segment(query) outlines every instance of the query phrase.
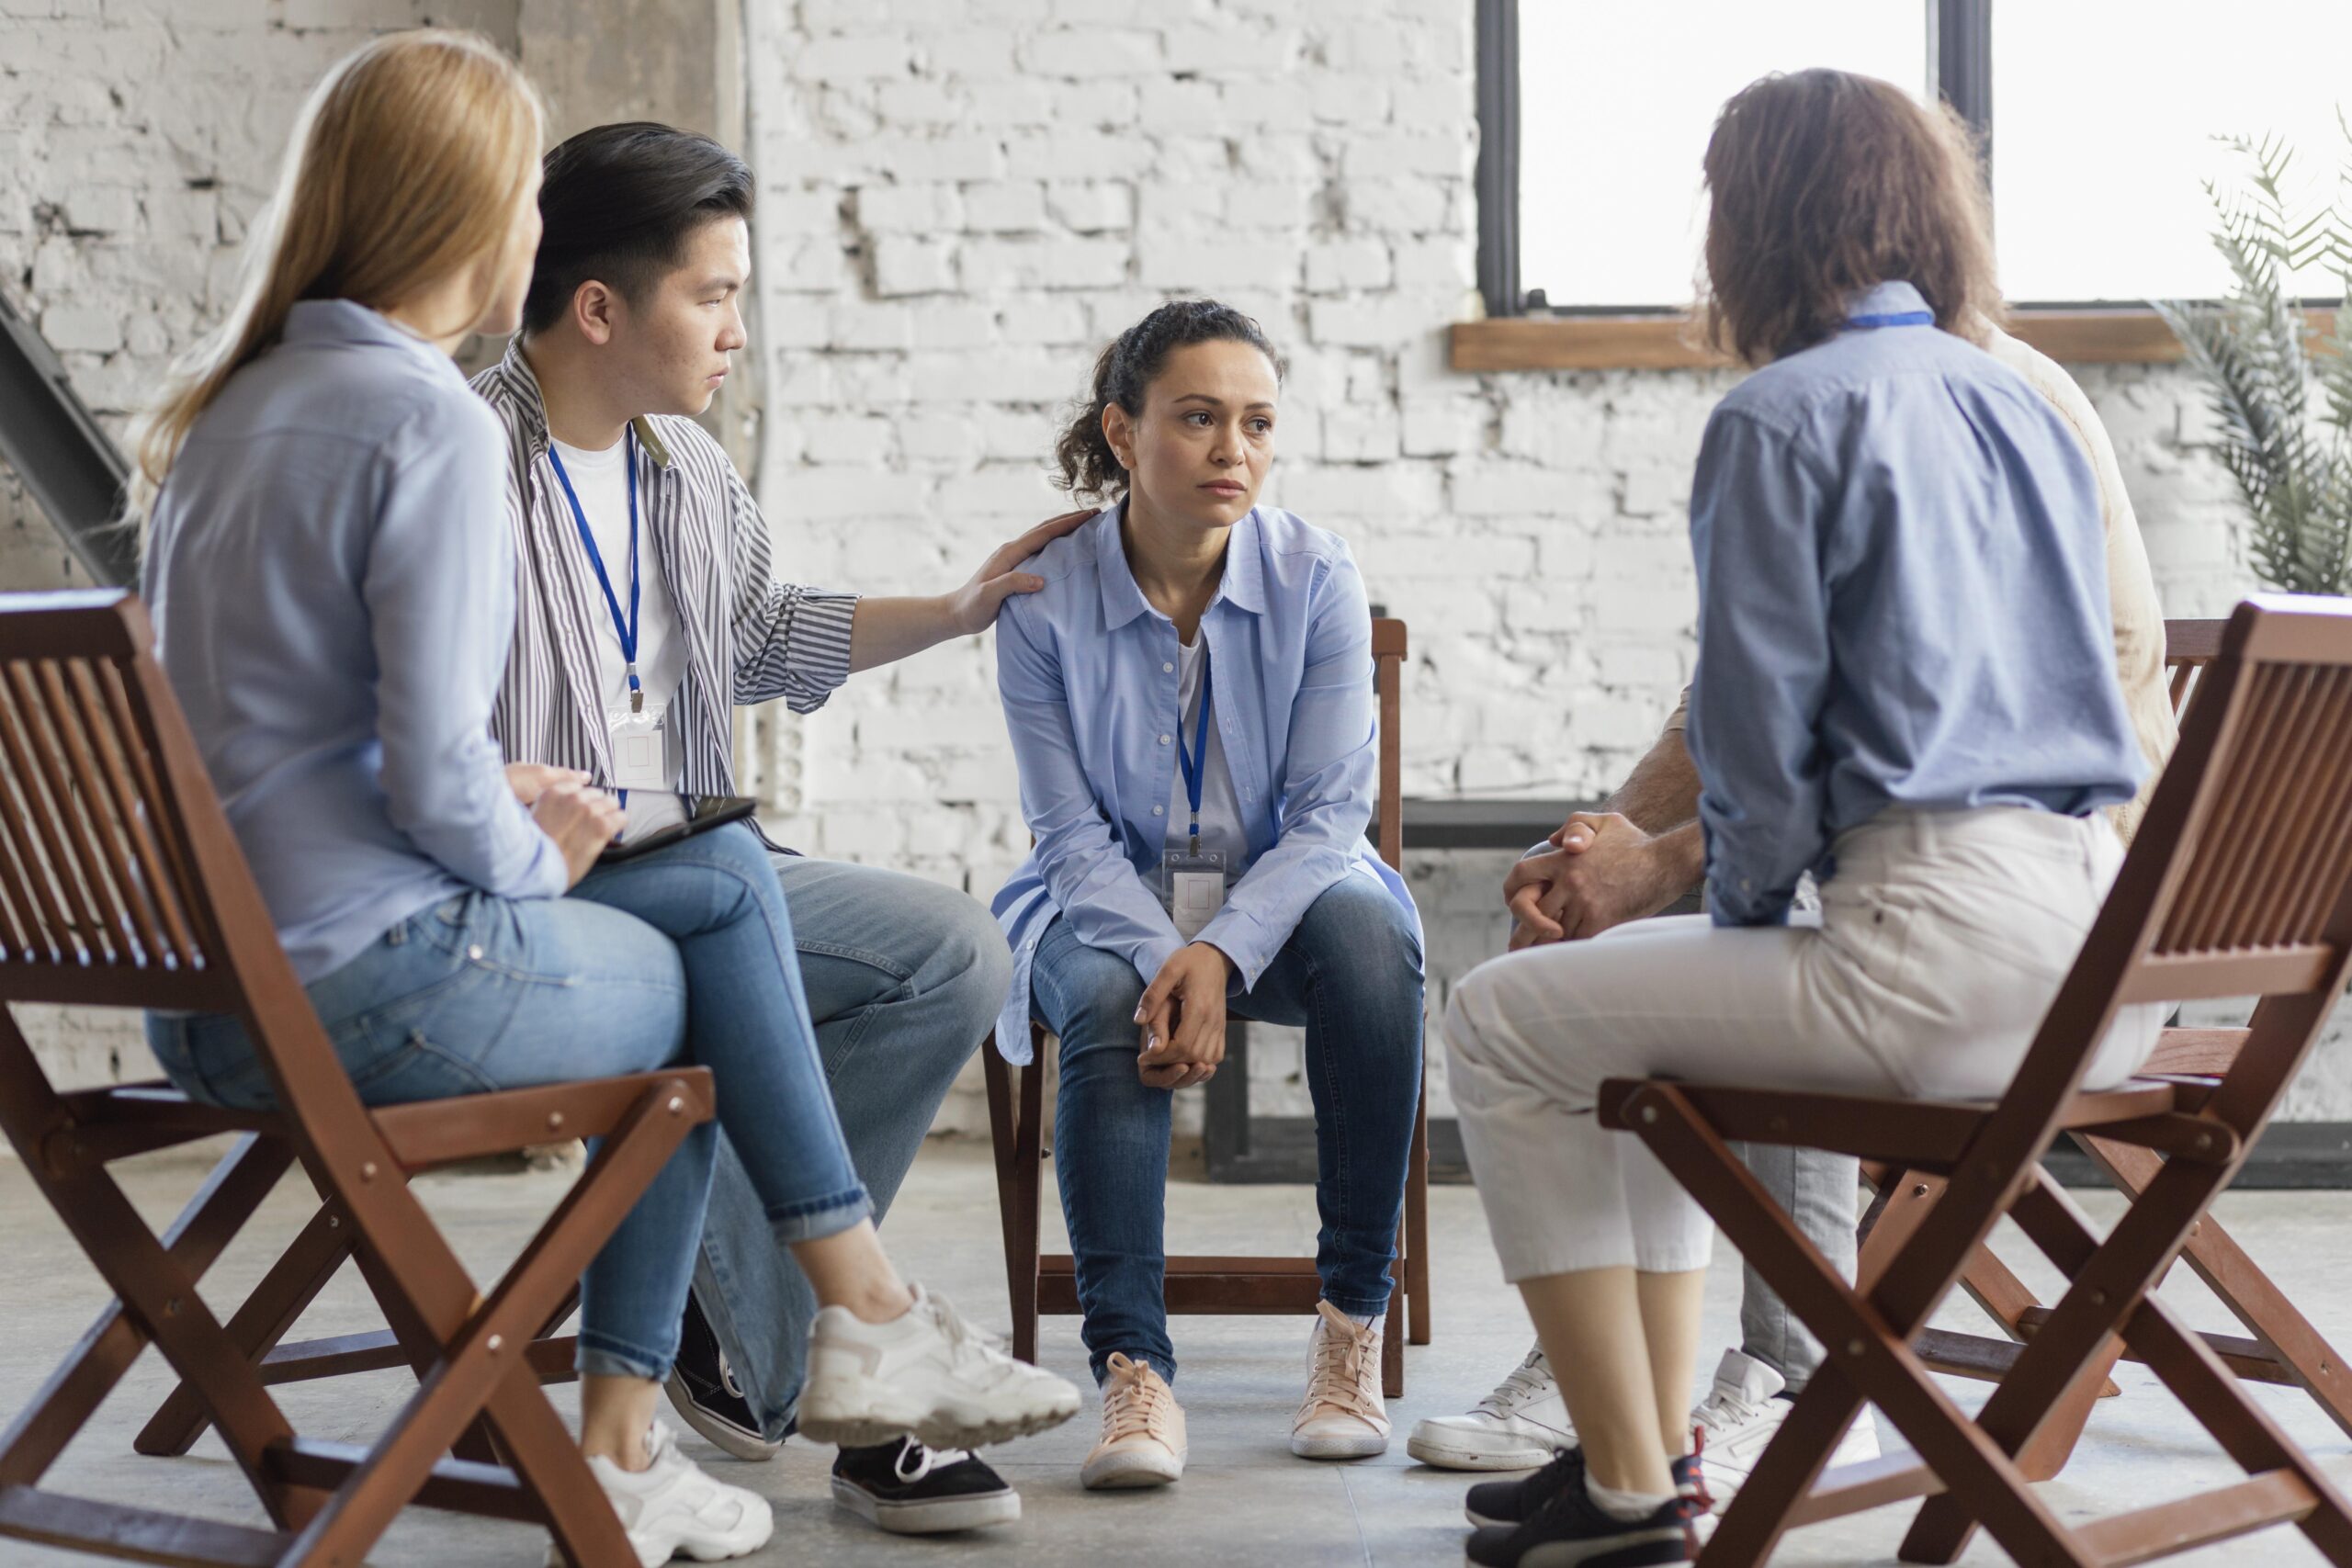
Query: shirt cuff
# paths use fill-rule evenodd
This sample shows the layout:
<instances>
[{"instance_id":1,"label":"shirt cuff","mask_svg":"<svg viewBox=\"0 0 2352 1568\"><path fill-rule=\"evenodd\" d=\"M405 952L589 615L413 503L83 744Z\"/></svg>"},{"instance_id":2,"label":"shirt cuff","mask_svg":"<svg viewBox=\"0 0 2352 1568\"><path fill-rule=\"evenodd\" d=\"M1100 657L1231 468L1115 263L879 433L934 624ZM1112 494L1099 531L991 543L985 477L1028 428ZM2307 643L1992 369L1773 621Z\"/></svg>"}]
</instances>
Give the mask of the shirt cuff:
<instances>
[{"instance_id":1,"label":"shirt cuff","mask_svg":"<svg viewBox=\"0 0 2352 1568\"><path fill-rule=\"evenodd\" d=\"M855 608L861 595L856 592L804 588L799 590L786 654L787 667L806 686L829 693L844 684L850 675L853 628Z\"/></svg>"},{"instance_id":2,"label":"shirt cuff","mask_svg":"<svg viewBox=\"0 0 2352 1568\"><path fill-rule=\"evenodd\" d=\"M1261 924L1253 917L1229 904L1204 927L1194 941L1216 946L1227 957L1233 965L1239 991L1252 990L1273 958L1261 939Z\"/></svg>"}]
</instances>

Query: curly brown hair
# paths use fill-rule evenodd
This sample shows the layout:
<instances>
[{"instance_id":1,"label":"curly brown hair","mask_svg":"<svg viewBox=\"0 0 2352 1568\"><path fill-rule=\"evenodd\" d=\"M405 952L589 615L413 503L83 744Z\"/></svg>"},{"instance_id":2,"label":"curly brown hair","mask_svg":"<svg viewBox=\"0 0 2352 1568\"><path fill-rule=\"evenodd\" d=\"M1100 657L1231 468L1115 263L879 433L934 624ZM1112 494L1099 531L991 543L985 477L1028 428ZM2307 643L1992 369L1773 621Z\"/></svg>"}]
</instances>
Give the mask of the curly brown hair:
<instances>
[{"instance_id":1,"label":"curly brown hair","mask_svg":"<svg viewBox=\"0 0 2352 1568\"><path fill-rule=\"evenodd\" d=\"M1946 106L1925 107L1887 82L1830 69L1766 76L1732 96L1718 116L1702 164L1711 203L1705 243L1707 337L1716 348L1755 366L1817 344L1840 329L1851 294L1883 282L1905 281L1919 288L1941 329L1976 341L2000 313L1985 186L1970 130Z\"/></svg>"},{"instance_id":2,"label":"curly brown hair","mask_svg":"<svg viewBox=\"0 0 2352 1568\"><path fill-rule=\"evenodd\" d=\"M1099 354L1086 395L1078 401L1056 445L1054 484L1079 498L1114 500L1125 492L1129 479L1102 430L1105 407L1115 402L1132 417L1142 414L1147 391L1176 349L1204 342L1231 341L1249 344L1264 355L1280 380L1286 368L1255 319L1229 306L1211 299L1177 299L1160 305L1120 334Z\"/></svg>"}]
</instances>

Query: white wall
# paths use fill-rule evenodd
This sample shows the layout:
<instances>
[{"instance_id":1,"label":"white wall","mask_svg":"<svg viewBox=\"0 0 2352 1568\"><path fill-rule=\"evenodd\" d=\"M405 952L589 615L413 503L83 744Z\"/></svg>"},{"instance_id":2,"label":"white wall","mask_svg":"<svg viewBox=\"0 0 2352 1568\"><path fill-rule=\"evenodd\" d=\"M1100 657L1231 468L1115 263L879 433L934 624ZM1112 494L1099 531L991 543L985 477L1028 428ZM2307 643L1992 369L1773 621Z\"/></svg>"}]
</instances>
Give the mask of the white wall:
<instances>
[{"instance_id":1,"label":"white wall","mask_svg":"<svg viewBox=\"0 0 2352 1568\"><path fill-rule=\"evenodd\" d=\"M938 590L1013 530L1059 507L1041 476L1057 417L1102 341L1170 292L1215 292L1257 312L1293 359L1272 498L1353 540L1374 599L1411 623L1416 650L1405 713L1408 790L1600 795L1647 742L1690 664L1690 582L1679 514L1701 424L1728 378L1661 372L1459 377L1443 367L1442 326L1471 308L1474 249L1471 0L806 0L746 6L748 93L763 187L756 240L766 410L758 482L788 572L873 592ZM373 28L456 19L518 42L517 0L0 0L0 285L51 333L84 396L115 425L222 300L236 243L270 181L293 107L320 69ZM987 897L1023 843L984 637L862 679L808 722L766 712L749 727L749 762L796 840L815 852L909 867ZM2216 614L2245 584L2226 479L2208 454L2192 386L2179 370L2126 368L2082 373L2119 444L2170 615ZM1432 993L1500 942L1495 857L1419 858L1411 868L1431 930ZM81 1080L137 1068L136 1040L99 1014L34 1020L45 1055ZM62 549L0 473L0 586L50 586L71 578ZM2299 1114L2352 1116L2352 1089L2321 1072ZM518 38L527 64L596 33L594 6L580 6L564 42ZM1258 1053L1279 1109L1295 1061ZM585 102L562 106L572 125L602 118ZM950 1114L978 1126L968 1096Z\"/></svg>"},{"instance_id":2,"label":"white wall","mask_svg":"<svg viewBox=\"0 0 2352 1568\"><path fill-rule=\"evenodd\" d=\"M1042 476L1057 422L1103 341L1169 293L1214 293L1256 312L1292 361L1270 498L1351 539L1374 599L1410 623L1414 652L1403 723L1408 791L1600 796L1651 741L1691 662L1692 588L1681 513L1703 419L1732 378L1701 373L1455 374L1444 367L1443 327L1472 308L1475 276L1473 6L1450 0L808 0L751 12L749 97L763 187L757 260L769 402L760 487L788 571L873 592L933 591L969 570L988 546L1061 506ZM763 732L790 830L813 852L910 867L988 897L1025 846L985 637L856 681L818 716ZM2209 456L2193 384L2177 368L2081 372L2118 444L2170 615L2217 614L2245 583L2226 478ZM1509 856L1420 857L1410 867L1431 931L1432 1010L1456 975L1501 945L1498 881ZM1257 1050L1271 1108L1303 1110L1295 1050ZM2305 1114L2352 1114L2352 1089L2303 1097ZM1540 171L1528 174L1523 199L1544 200Z\"/></svg>"}]
</instances>

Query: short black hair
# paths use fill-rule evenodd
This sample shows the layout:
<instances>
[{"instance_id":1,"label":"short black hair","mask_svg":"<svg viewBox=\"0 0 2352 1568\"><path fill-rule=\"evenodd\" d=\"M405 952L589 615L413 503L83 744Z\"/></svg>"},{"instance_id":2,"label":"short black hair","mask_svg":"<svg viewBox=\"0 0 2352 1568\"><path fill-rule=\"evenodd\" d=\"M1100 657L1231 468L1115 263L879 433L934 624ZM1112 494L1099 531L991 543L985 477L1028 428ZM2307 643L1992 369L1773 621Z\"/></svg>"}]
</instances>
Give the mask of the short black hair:
<instances>
[{"instance_id":1,"label":"short black hair","mask_svg":"<svg viewBox=\"0 0 2352 1568\"><path fill-rule=\"evenodd\" d=\"M742 159L708 137L653 122L624 122L596 127L570 138L545 154L539 205L544 228L522 321L526 334L542 332L563 317L582 283L594 280L607 284L634 304L666 272L681 264L689 236L707 222L730 216L750 220L754 201L754 177Z\"/></svg>"}]
</instances>

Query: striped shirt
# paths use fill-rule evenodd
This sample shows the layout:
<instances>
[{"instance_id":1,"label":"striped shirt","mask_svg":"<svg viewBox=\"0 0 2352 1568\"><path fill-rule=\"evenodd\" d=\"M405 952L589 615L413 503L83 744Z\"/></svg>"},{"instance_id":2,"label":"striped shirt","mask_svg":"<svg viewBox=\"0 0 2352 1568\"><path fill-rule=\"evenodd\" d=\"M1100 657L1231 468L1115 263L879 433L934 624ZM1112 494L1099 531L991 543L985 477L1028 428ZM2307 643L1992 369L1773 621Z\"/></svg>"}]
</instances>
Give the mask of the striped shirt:
<instances>
[{"instance_id":1,"label":"striped shirt","mask_svg":"<svg viewBox=\"0 0 2352 1568\"><path fill-rule=\"evenodd\" d=\"M632 421L639 452L639 498L647 535L674 602L687 655L686 672L668 715L682 745L684 794L735 794L729 708L782 698L797 714L819 708L848 676L856 594L777 582L772 577L768 527L751 492L718 443L690 418L646 414ZM582 770L608 788L613 779L594 618L608 614L548 457L549 437L540 389L516 338L500 362L471 381L507 433L506 507L516 558L516 621L509 657L492 715L492 732L508 759Z\"/></svg>"}]
</instances>

